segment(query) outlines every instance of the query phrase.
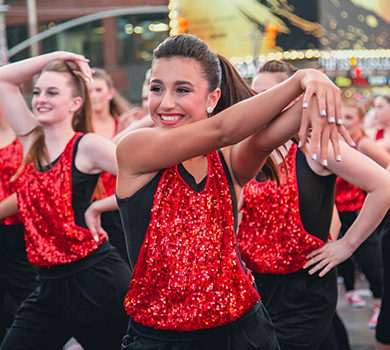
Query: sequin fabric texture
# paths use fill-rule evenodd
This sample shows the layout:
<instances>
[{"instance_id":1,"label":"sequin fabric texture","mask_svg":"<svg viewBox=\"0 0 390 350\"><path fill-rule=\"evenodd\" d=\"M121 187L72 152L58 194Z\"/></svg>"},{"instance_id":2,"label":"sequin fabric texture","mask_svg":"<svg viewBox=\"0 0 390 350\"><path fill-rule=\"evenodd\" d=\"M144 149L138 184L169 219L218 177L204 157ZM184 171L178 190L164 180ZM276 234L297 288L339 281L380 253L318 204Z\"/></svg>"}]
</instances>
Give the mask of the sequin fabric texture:
<instances>
[{"instance_id":1,"label":"sequin fabric texture","mask_svg":"<svg viewBox=\"0 0 390 350\"><path fill-rule=\"evenodd\" d=\"M216 152L208 155L209 166L207 183L202 192L196 192L187 185L178 173L177 166L169 168L164 172L155 195L150 222L141 251L132 276L128 293L125 299L125 307L129 315L136 321L144 325L158 329L181 331L191 331L220 326L238 319L254 306L259 301L259 295L253 287L253 278L249 271L244 271L239 260L236 247L231 196L228 183L219 157Z\"/></svg>"},{"instance_id":2,"label":"sequin fabric texture","mask_svg":"<svg viewBox=\"0 0 390 350\"><path fill-rule=\"evenodd\" d=\"M101 175L100 180L98 183L98 188L96 188L93 195L93 199L96 200L110 196L115 194L116 180L116 176L108 172L102 172Z\"/></svg>"},{"instance_id":3,"label":"sequin fabric texture","mask_svg":"<svg viewBox=\"0 0 390 350\"><path fill-rule=\"evenodd\" d=\"M362 208L365 200L366 195L363 190L349 183L342 178L338 177L336 181L335 203L338 211L341 212L345 212L358 210Z\"/></svg>"},{"instance_id":4,"label":"sequin fabric texture","mask_svg":"<svg viewBox=\"0 0 390 350\"><path fill-rule=\"evenodd\" d=\"M0 150L0 202L6 198L14 192L13 187L13 182L11 182L11 179L19 167L22 161L22 146L17 138L12 143L1 149ZM19 214L10 217L3 219L5 220L0 220L0 224L8 225L21 224L21 219Z\"/></svg>"},{"instance_id":5,"label":"sequin fabric texture","mask_svg":"<svg viewBox=\"0 0 390 350\"><path fill-rule=\"evenodd\" d=\"M266 181L262 183L253 180L244 187L244 202L242 210L242 218L238 232L238 244L242 259L248 267L261 274L285 274L295 272L302 268L307 260L306 256L312 251L324 245L323 241L305 231L300 219L298 186L296 180L296 167L295 163L297 147L294 143L290 148L286 158L288 177L283 165L281 166L280 187L273 181Z\"/></svg>"},{"instance_id":6,"label":"sequin fabric texture","mask_svg":"<svg viewBox=\"0 0 390 350\"><path fill-rule=\"evenodd\" d=\"M58 162L49 170L45 172L35 171L33 162L25 164L18 178L17 185L17 190L19 209L24 221L27 252L29 261L36 266L47 267L54 265L64 264L79 260L94 251L102 242L105 236L100 234L98 243L93 239L90 231L76 225L74 219L74 213L72 207L72 185L71 181L72 163L72 155L74 142L82 133L76 133L65 149Z\"/></svg>"}]
</instances>

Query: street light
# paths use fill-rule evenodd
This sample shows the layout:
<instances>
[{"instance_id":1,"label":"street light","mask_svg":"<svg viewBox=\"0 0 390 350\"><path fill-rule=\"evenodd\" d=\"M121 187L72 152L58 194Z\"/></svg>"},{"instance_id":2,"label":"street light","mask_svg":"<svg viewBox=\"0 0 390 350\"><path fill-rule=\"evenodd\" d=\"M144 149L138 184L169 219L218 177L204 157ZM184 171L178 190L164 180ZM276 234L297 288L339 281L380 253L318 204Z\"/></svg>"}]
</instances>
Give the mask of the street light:
<instances>
[{"instance_id":1,"label":"street light","mask_svg":"<svg viewBox=\"0 0 390 350\"><path fill-rule=\"evenodd\" d=\"M6 34L6 30L4 13L9 9L9 5L4 5L4 0L0 0L0 66L4 65L8 63L7 43Z\"/></svg>"},{"instance_id":2,"label":"street light","mask_svg":"<svg viewBox=\"0 0 390 350\"><path fill-rule=\"evenodd\" d=\"M38 26L37 15L36 4L36 0L27 0L28 15L28 19L29 37L33 37L38 34ZM39 55L39 50L38 43L36 42L32 42L30 46L30 56L35 56Z\"/></svg>"}]
</instances>

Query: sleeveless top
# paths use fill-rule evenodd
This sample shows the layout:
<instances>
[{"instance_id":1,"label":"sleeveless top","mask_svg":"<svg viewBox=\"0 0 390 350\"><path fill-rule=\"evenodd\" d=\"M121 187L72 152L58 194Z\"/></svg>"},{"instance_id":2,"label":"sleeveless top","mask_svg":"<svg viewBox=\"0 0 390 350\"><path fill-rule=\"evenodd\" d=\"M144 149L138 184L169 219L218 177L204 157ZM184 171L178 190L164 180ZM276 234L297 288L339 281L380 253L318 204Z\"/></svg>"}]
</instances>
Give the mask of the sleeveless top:
<instances>
[{"instance_id":1,"label":"sleeveless top","mask_svg":"<svg viewBox=\"0 0 390 350\"><path fill-rule=\"evenodd\" d=\"M336 189L335 202L338 212L350 212L360 210L363 206L366 196L365 192L361 189L351 184L338 176L336 183ZM366 136L362 135L357 141L354 147L356 149L359 142Z\"/></svg>"},{"instance_id":2,"label":"sleeveless top","mask_svg":"<svg viewBox=\"0 0 390 350\"><path fill-rule=\"evenodd\" d=\"M66 146L64 151L54 166L45 172L35 171L34 162L28 163L24 166L16 182L16 191L18 199L19 211L22 215L25 227L25 235L28 258L32 264L42 267L65 264L80 260L96 250L101 244L105 238L104 234L99 234L99 242L94 241L89 230L76 225L72 203L72 170L73 150L75 142L82 134L77 132Z\"/></svg>"},{"instance_id":3,"label":"sleeveless top","mask_svg":"<svg viewBox=\"0 0 390 350\"><path fill-rule=\"evenodd\" d=\"M1 149L0 150L0 202L6 198L14 192L13 185L14 187L14 183L10 181L12 177L15 173L19 167L22 161L23 153L22 146L18 139L15 139L12 143ZM5 225L10 225L21 224L21 218L19 214L17 214L10 217L0 220L0 224Z\"/></svg>"},{"instance_id":4,"label":"sleeveless top","mask_svg":"<svg viewBox=\"0 0 390 350\"><path fill-rule=\"evenodd\" d=\"M303 172L304 182L301 187L309 190L300 198L301 193L298 189L296 160L297 156L297 147L294 143L290 148L286 158L288 177L282 164L280 186L274 181L259 182L255 179L246 185L244 189L244 202L242 210L242 218L238 232L238 244L242 259L248 267L261 274L287 274L300 270L307 260L306 256L312 251L323 246L329 234L329 228L326 224L330 219L308 225L317 235L313 235L306 231L302 223L302 209L307 212L311 210L319 213L326 208L325 212L332 212L333 196L329 196L323 203L319 203L318 209L309 201L321 202L322 193L331 192L333 183L333 191L335 176L326 177L320 176L311 171L303 154L299 150ZM317 226L322 233L322 238L316 231ZM311 191L321 191L317 194L311 195ZM320 217L329 217L329 213ZM312 220L319 220L316 215Z\"/></svg>"},{"instance_id":5,"label":"sleeveless top","mask_svg":"<svg viewBox=\"0 0 390 350\"><path fill-rule=\"evenodd\" d=\"M147 231L132 276L128 292L125 299L125 308L133 320L154 329L179 331L193 331L217 327L239 319L261 299L253 286L253 278L249 271L244 271L237 251L234 226L232 199L227 178L217 151L208 155L208 176L204 189L199 192L192 189L183 179L178 170L178 166L173 166L163 171L156 190ZM118 200L121 212L126 209L122 199Z\"/></svg>"},{"instance_id":6,"label":"sleeveless top","mask_svg":"<svg viewBox=\"0 0 390 350\"><path fill-rule=\"evenodd\" d=\"M104 171L103 171L100 176L101 182L98 182L98 188L95 192L93 198L96 200L101 198L105 198L115 194L116 180L116 176L108 172ZM117 136L118 130L118 120L114 119L115 124L115 128L113 137Z\"/></svg>"}]
</instances>

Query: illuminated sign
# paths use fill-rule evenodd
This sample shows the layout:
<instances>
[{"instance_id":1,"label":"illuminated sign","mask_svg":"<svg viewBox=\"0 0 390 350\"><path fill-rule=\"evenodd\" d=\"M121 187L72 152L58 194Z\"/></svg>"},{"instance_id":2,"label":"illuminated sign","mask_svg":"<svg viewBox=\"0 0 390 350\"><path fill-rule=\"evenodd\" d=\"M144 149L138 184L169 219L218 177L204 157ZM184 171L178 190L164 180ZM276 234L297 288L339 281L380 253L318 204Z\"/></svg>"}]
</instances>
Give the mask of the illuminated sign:
<instances>
[{"instance_id":1,"label":"illuminated sign","mask_svg":"<svg viewBox=\"0 0 390 350\"><path fill-rule=\"evenodd\" d=\"M335 78L335 84L340 87L347 87L351 85L352 83L351 79L347 77L341 76L339 76Z\"/></svg>"}]
</instances>

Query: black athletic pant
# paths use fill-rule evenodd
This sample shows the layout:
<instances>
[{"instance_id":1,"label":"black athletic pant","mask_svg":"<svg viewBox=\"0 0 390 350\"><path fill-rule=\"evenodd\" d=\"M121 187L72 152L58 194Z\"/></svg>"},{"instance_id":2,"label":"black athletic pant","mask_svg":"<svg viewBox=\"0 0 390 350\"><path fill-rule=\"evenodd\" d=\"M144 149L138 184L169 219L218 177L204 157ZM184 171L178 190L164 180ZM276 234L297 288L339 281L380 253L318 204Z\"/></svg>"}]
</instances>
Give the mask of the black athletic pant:
<instances>
[{"instance_id":1,"label":"black athletic pant","mask_svg":"<svg viewBox=\"0 0 390 350\"><path fill-rule=\"evenodd\" d=\"M40 279L40 285L20 307L10 330L0 348L2 350L61 350L65 343L72 337L76 338L85 350L110 350L120 349L122 337L126 334L128 318L123 305L124 298L129 286L130 276L130 271L115 249L111 248L109 255L93 265L83 270L61 278L45 279Z\"/></svg>"},{"instance_id":2,"label":"black athletic pant","mask_svg":"<svg viewBox=\"0 0 390 350\"><path fill-rule=\"evenodd\" d=\"M0 225L0 344L5 335L6 328L11 327L16 310L20 305L38 285L37 280L37 273L35 268L29 262L27 258L26 247L24 235L24 229L23 225Z\"/></svg>"},{"instance_id":3,"label":"black athletic pant","mask_svg":"<svg viewBox=\"0 0 390 350\"><path fill-rule=\"evenodd\" d=\"M344 279L344 283L347 291L353 290L355 282L355 265L352 260L355 260L359 268L365 275L370 285L370 288L375 298L381 298L382 296L383 281L382 272L382 261L380 245L380 235L377 229L356 249L351 258L338 265L338 272ZM340 231L340 239L352 224L357 216L357 212L339 212L342 227Z\"/></svg>"}]
</instances>

